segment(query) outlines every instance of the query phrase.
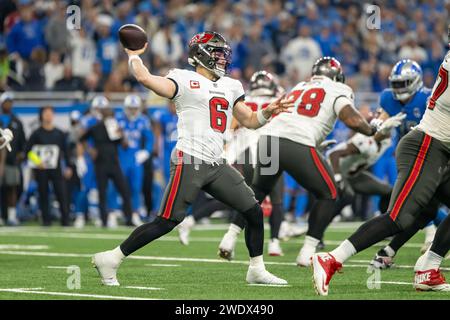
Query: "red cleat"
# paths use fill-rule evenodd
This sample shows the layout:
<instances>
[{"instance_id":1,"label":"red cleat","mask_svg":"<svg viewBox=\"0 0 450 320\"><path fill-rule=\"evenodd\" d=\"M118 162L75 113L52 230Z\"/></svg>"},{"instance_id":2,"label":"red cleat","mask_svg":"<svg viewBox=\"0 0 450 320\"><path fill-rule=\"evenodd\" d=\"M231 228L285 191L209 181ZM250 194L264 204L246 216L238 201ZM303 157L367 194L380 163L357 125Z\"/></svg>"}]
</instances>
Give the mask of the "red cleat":
<instances>
[{"instance_id":1,"label":"red cleat","mask_svg":"<svg viewBox=\"0 0 450 320\"><path fill-rule=\"evenodd\" d=\"M414 288L418 291L450 291L450 284L446 283L445 277L444 276L439 269L429 269L431 270L419 271L415 271Z\"/></svg>"},{"instance_id":2,"label":"red cleat","mask_svg":"<svg viewBox=\"0 0 450 320\"><path fill-rule=\"evenodd\" d=\"M330 281L335 272L342 270L342 264L337 261L331 254L327 253L317 253L312 256L312 260L311 265L313 273L313 283L316 291L318 295L324 296L328 295L328 289Z\"/></svg>"}]
</instances>

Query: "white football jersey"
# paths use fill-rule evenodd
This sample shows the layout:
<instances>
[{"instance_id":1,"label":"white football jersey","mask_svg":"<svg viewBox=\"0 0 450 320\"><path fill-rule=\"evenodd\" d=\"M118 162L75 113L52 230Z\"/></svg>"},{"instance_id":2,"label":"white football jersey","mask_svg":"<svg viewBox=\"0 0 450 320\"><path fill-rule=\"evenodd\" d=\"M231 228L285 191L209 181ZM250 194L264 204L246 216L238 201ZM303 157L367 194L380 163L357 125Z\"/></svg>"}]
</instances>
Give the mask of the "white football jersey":
<instances>
[{"instance_id":1,"label":"white football jersey","mask_svg":"<svg viewBox=\"0 0 450 320\"><path fill-rule=\"evenodd\" d=\"M357 133L347 141L339 144L330 150L327 154L329 154L336 150L345 149L347 144L353 144L359 151L359 153L351 155L341 158L339 164L342 175L347 176L367 168L371 166L381 157L391 144L391 139L385 139L381 141L379 146L373 137L366 136L360 133Z\"/></svg>"},{"instance_id":2,"label":"white football jersey","mask_svg":"<svg viewBox=\"0 0 450 320\"><path fill-rule=\"evenodd\" d=\"M348 86L342 83L336 82L325 76L313 76L309 82L301 82L294 87L287 98L293 97L295 100L295 106L291 108L290 113L282 113L275 117L265 128L264 134L288 139L308 146L315 147L319 145L328 135L332 130L334 126L338 115L342 108L347 105L354 106L354 99L353 90Z\"/></svg>"},{"instance_id":3,"label":"white football jersey","mask_svg":"<svg viewBox=\"0 0 450 320\"><path fill-rule=\"evenodd\" d=\"M236 102L244 98L244 90L242 84L237 80L232 79L228 77L222 77L215 82L210 80L196 72L187 70L177 69L172 69L166 77L174 81L177 86L177 91L173 99L178 117L177 129L178 133L178 139L176 148L184 152L208 163L212 163L221 161L225 136L226 131L229 129L232 121L232 111Z\"/></svg>"},{"instance_id":4,"label":"white football jersey","mask_svg":"<svg viewBox=\"0 0 450 320\"><path fill-rule=\"evenodd\" d=\"M237 129L228 144L225 153L225 157L228 163L235 163L246 149L250 147L251 163L252 165L256 165L257 151L257 146L259 138L261 133L262 127L256 130L247 128L242 126ZM247 96L245 102L248 107L252 109L252 111L256 112L265 108L272 102L275 98L267 96Z\"/></svg>"},{"instance_id":5,"label":"white football jersey","mask_svg":"<svg viewBox=\"0 0 450 320\"><path fill-rule=\"evenodd\" d=\"M419 125L415 127L445 144L450 149L450 91L448 87L449 85L450 59L450 53L447 54L439 69L438 79L433 88L431 96L428 102L428 106Z\"/></svg>"}]
</instances>

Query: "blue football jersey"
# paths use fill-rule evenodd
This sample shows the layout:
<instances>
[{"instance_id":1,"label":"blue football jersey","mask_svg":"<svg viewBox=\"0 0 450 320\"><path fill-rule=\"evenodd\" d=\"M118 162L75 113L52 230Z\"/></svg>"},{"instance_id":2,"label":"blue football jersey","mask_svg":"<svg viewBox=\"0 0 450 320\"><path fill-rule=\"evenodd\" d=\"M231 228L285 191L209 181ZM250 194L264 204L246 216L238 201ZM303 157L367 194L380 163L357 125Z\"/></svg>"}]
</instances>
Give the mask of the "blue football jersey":
<instances>
[{"instance_id":1,"label":"blue football jersey","mask_svg":"<svg viewBox=\"0 0 450 320\"><path fill-rule=\"evenodd\" d=\"M425 112L427 106L427 102L429 98L432 90L423 86L412 98L408 103L404 104L394 98L392 90L390 88L383 90L380 96L380 105L383 110L391 116L393 116L401 112L406 113L406 118L401 126L397 128L398 133L400 138L410 131L412 127L418 125L422 117Z\"/></svg>"},{"instance_id":2,"label":"blue football jersey","mask_svg":"<svg viewBox=\"0 0 450 320\"><path fill-rule=\"evenodd\" d=\"M122 128L125 136L128 143L128 149L135 152L141 149L145 149L151 153L153 148L153 135L150 122L148 118L144 115L140 115L136 118L131 120L123 113L119 113L116 117L120 127Z\"/></svg>"},{"instance_id":3,"label":"blue football jersey","mask_svg":"<svg viewBox=\"0 0 450 320\"><path fill-rule=\"evenodd\" d=\"M176 145L178 133L177 132L177 126L178 116L172 113L165 109L163 109L155 112L153 116L156 122L160 123L162 129L162 133L164 141L164 152L169 154Z\"/></svg>"}]
</instances>

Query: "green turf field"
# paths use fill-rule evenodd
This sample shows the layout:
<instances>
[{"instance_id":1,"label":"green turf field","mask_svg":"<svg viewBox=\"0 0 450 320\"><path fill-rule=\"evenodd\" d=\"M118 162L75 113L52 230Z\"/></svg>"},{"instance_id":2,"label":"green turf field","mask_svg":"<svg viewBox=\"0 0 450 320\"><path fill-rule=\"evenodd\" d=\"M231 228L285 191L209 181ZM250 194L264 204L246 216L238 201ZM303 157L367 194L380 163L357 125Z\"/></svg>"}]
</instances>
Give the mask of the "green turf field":
<instances>
[{"instance_id":1,"label":"green turf field","mask_svg":"<svg viewBox=\"0 0 450 320\"><path fill-rule=\"evenodd\" d=\"M450 293L420 293L412 290L413 269L424 235L419 233L400 252L396 260L397 268L383 271L378 275L366 272L368 261L380 246L379 245L355 256L348 261L343 273L333 277L328 298L316 296L311 283L311 270L297 268L294 263L303 238L295 239L282 243L284 257L264 257L269 271L288 280L290 286L284 287L251 286L246 284L247 254L242 234L239 241L235 259L232 263L218 259L216 255L218 244L225 231L225 225L213 225L213 228L201 226L192 232L190 246L182 246L178 241L176 230L139 251L123 263L118 275L121 287L105 287L101 285L95 269L91 266L90 257L93 253L113 248L127 236L131 229L104 230L91 227L81 230L71 228L27 226L15 228L0 227L0 299L219 299L450 299ZM326 235L327 249L332 249L355 229L355 225L338 224L330 228ZM78 284L75 280L76 269L67 269L68 266L78 266L80 271L80 289L68 289ZM443 267L450 267L450 260L445 260ZM375 289L369 290L367 282Z\"/></svg>"}]
</instances>

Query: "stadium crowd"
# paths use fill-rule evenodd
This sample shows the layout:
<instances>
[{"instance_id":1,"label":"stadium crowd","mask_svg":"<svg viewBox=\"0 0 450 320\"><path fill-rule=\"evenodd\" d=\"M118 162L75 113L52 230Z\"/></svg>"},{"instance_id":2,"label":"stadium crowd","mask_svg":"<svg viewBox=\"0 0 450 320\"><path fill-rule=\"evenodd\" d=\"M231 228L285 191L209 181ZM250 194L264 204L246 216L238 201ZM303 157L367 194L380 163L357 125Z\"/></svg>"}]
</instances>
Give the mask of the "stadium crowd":
<instances>
[{"instance_id":1,"label":"stadium crowd","mask_svg":"<svg viewBox=\"0 0 450 320\"><path fill-rule=\"evenodd\" d=\"M380 29L368 29L366 23L373 11L364 2L349 0L273 0L269 1L249 0L239 1L233 0L223 1L151 0L147 1L131 0L118 1L106 0L53 1L49 0L4 0L0 5L0 88L5 89L32 91L52 90L65 91L81 90L85 91L126 92L142 89L128 76L125 53L120 48L117 33L119 26L128 23L136 23L146 30L152 44L144 59L156 73L164 73L172 67L186 66L187 43L192 35L204 30L214 30L222 33L231 43L233 51L232 76L247 83L252 73L263 68L280 75L284 87L288 88L308 76L313 63L320 56L336 56L342 63L350 84L356 91L379 92L387 86L387 78L392 64L401 58L410 58L419 62L424 70L424 84L431 87L445 48L439 36L445 38L447 11L450 5L448 1L422 0L409 1L403 0L371 1L381 9ZM71 3L81 7L81 29L71 31L66 28L66 9Z\"/></svg>"},{"instance_id":2,"label":"stadium crowd","mask_svg":"<svg viewBox=\"0 0 450 320\"><path fill-rule=\"evenodd\" d=\"M222 33L229 41L233 50L231 76L241 80L246 86L255 71L264 69L279 75L281 84L287 91L297 83L308 78L313 64L321 56L335 56L341 61L349 85L357 92L380 92L389 86L388 77L394 63L401 59L409 58L419 62L424 72L423 83L429 88L433 85L441 60L445 53L448 1L373 1L381 10L380 30L367 28L366 5L358 1L332 0L213 1L159 0L142 1L134 0L116 1L108 0L54 1L6 0L0 2L0 91L82 91L86 93L146 93L145 89L129 74L127 57L121 48L117 34L119 27L127 23L135 23L146 29L151 45L142 58L155 74L165 74L173 67L187 67L187 44L192 35L205 30L214 30ZM152 196L152 187L154 172L152 165L161 163L162 181L169 179L168 159L176 139L176 117L174 106L168 102L168 109L149 111L144 105L141 116L153 142L142 147L149 155L138 164L144 172L136 190L130 185L132 195L141 194L141 206L146 208L146 217L154 213L160 195ZM14 96L2 95L0 117L1 126L16 125L14 152L7 155L5 173L2 186L2 217L5 222L17 223L16 208L38 206L31 195L39 191L39 181L27 190L20 190L27 177L22 171L27 154L33 147L29 137L25 137L20 119L13 114ZM54 183L54 191L62 183L67 186L65 194L55 194L59 204L48 206L40 202L40 210L48 211L58 207L76 214L75 218L90 210L98 210L98 196L79 188L88 181L80 181L81 175L77 170L75 131L78 126L88 129L91 114L83 115L72 112L67 137L72 144L66 156L66 165L73 170L61 170ZM307 196L288 176L285 200L286 211L295 211L299 200L306 208ZM395 171L392 147L374 169L380 178L388 177L392 184L396 176L388 171ZM73 4L81 7L81 28L73 30L66 29L67 7ZM53 108L42 108L41 121L48 118L47 127L53 128ZM116 190L108 192L108 208L113 211L118 208ZM349 133L338 124L333 136L339 141L345 140ZM359 206L361 218L366 218L367 201L365 197ZM63 213L62 224L68 224L67 214ZM133 203L133 211L138 211L139 204ZM86 171L94 165L87 160ZM44 224L51 224L46 213ZM50 176L42 180L46 186ZM97 224L108 224L105 219ZM89 175L86 179L96 179Z\"/></svg>"}]
</instances>

